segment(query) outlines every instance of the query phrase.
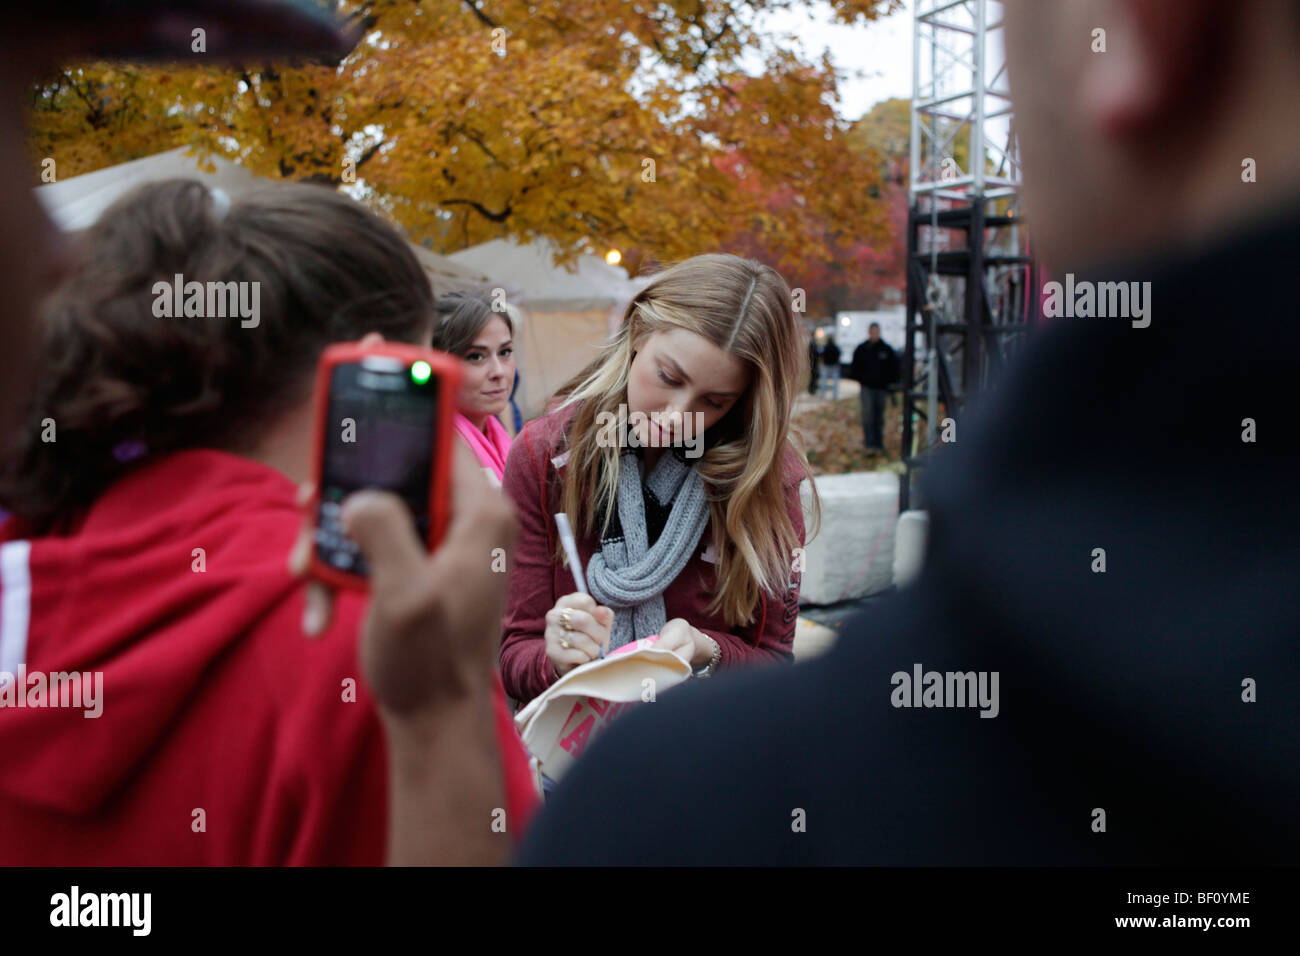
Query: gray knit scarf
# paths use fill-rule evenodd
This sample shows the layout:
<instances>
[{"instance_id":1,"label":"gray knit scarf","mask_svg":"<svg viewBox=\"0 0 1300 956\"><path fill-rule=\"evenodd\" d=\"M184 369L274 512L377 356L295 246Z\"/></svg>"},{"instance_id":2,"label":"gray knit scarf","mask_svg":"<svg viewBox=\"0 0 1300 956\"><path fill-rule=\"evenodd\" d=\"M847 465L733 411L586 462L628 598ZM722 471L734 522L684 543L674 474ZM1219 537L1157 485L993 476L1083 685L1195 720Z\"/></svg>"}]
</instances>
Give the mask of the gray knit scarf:
<instances>
[{"instance_id":1,"label":"gray knit scarf","mask_svg":"<svg viewBox=\"0 0 1300 956\"><path fill-rule=\"evenodd\" d=\"M630 448L621 454L617 493L618 520L623 533L601 541L601 550L588 562L587 581L593 598L616 611L609 647L612 651L630 642L658 633L666 622L663 592L687 564L709 519L709 510L704 485L696 470L670 449L666 450L645 483L660 503L673 502L666 525L653 547L649 547L639 458Z\"/></svg>"}]
</instances>

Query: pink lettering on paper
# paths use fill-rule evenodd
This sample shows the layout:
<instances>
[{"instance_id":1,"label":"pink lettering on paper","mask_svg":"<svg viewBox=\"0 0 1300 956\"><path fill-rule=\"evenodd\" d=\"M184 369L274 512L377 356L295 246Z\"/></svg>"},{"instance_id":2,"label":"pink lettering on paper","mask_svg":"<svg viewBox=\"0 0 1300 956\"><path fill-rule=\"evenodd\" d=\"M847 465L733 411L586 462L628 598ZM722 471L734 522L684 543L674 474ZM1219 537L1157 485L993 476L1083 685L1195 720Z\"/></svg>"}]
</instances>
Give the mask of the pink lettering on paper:
<instances>
[{"instance_id":1,"label":"pink lettering on paper","mask_svg":"<svg viewBox=\"0 0 1300 956\"><path fill-rule=\"evenodd\" d=\"M560 741L561 747L570 753L576 758L580 756L584 750L595 724L595 717L589 714L572 733Z\"/></svg>"}]
</instances>

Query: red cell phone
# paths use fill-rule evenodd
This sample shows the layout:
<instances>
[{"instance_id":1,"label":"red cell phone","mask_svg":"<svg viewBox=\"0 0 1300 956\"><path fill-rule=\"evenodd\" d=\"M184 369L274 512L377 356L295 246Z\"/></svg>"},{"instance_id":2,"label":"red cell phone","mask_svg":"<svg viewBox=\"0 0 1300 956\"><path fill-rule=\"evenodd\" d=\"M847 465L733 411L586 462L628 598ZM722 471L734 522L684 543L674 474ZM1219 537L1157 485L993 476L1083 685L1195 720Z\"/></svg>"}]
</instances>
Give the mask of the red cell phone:
<instances>
[{"instance_id":1,"label":"red cell phone","mask_svg":"<svg viewBox=\"0 0 1300 956\"><path fill-rule=\"evenodd\" d=\"M339 518L342 501L352 492L365 488L387 489L402 498L413 514L417 535L433 550L444 533L449 513L451 440L461 368L457 358L425 347L388 343L371 346L349 343L327 347L319 360L315 387L314 458L315 494L310 505L314 526L310 575L331 585L365 589L369 572L359 548L343 534Z\"/></svg>"}]
</instances>

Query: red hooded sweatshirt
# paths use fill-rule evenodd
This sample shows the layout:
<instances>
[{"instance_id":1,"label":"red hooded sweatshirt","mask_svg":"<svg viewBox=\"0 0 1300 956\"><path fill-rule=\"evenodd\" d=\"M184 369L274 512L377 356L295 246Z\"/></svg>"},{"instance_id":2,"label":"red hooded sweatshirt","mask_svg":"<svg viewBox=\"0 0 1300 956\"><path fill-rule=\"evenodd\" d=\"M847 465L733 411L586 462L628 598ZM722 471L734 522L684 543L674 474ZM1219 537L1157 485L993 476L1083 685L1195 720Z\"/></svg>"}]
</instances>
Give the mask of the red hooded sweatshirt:
<instances>
[{"instance_id":1,"label":"red hooded sweatshirt","mask_svg":"<svg viewBox=\"0 0 1300 956\"><path fill-rule=\"evenodd\" d=\"M337 595L330 631L313 641L301 634L302 585L287 572L286 559L301 522L292 482L270 467L222 452L194 449L147 463L114 484L62 533L24 541L16 518L0 527L0 670L16 676L0 694L0 864L95 865L382 864L386 847L387 779L385 737L359 670L357 640L367 598L355 592ZM506 831L517 840L539 802L526 755L497 686L497 732L504 756Z\"/></svg>"}]
</instances>

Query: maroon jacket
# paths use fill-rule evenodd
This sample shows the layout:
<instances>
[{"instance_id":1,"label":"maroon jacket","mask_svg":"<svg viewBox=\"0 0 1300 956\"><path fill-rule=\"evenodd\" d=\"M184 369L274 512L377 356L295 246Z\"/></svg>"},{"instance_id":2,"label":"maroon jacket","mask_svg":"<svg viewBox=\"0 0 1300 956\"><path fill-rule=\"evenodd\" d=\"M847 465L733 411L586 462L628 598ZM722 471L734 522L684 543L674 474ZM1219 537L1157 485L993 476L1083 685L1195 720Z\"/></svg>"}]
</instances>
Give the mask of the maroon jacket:
<instances>
[{"instance_id":1,"label":"maroon jacket","mask_svg":"<svg viewBox=\"0 0 1300 956\"><path fill-rule=\"evenodd\" d=\"M503 489L518 510L519 532L510 579L500 659L501 673L508 695L522 703L531 700L552 684L552 672L544 650L545 615L560 597L578 590L571 572L553 559L556 547L553 515L560 510L560 483L554 459L566 453L561 430L572 408L530 422L514 441L506 463ZM696 553L664 593L666 619L682 618L720 643L720 669L774 661L791 662L801 575L795 570L783 595L765 596L752 624L732 632L721 614L710 614L705 610L717 588L710 529L707 525ZM798 486L803 476L795 451L787 448L784 465L786 508L802 546L805 529ZM595 537L579 537L577 545L584 568L600 546Z\"/></svg>"}]
</instances>

